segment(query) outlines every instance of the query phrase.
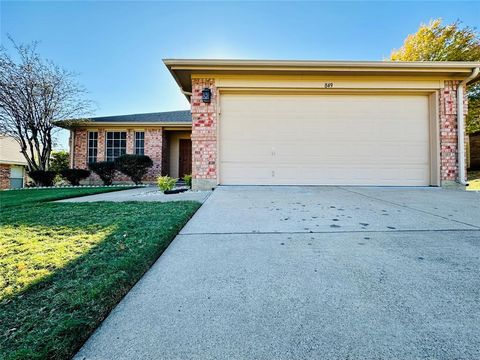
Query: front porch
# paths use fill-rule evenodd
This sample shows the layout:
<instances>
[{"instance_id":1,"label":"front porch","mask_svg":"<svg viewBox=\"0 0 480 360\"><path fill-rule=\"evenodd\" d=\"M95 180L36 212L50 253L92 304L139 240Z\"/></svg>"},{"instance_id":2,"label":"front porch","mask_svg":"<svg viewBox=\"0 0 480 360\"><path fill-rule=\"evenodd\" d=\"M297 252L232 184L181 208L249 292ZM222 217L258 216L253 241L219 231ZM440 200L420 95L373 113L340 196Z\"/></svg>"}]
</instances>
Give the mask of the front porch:
<instances>
[{"instance_id":1,"label":"front porch","mask_svg":"<svg viewBox=\"0 0 480 360\"><path fill-rule=\"evenodd\" d=\"M179 129L171 129L173 130L165 129L163 139L165 143L163 146L164 151L162 153L162 175L167 175L176 178L181 178L185 175L188 175L192 173L192 153L191 130Z\"/></svg>"}]
</instances>

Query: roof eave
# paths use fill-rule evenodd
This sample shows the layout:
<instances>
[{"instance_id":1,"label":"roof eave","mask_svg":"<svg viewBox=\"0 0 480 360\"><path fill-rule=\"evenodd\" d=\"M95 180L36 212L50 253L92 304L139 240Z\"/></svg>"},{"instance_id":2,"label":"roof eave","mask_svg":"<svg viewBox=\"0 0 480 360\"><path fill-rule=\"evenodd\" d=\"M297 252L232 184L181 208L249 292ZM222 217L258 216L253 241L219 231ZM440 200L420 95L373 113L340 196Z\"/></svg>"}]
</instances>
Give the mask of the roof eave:
<instances>
[{"instance_id":1,"label":"roof eave","mask_svg":"<svg viewBox=\"0 0 480 360\"><path fill-rule=\"evenodd\" d=\"M405 62L383 61L312 61L264 60L220 60L198 59L163 59L164 63L167 67L182 91L191 92L191 77L193 73L240 74L250 73L277 74L310 74L317 73L322 74L327 73L331 74L386 75L402 75L406 74L432 76L439 75L460 78L469 74L473 68L480 66L480 62Z\"/></svg>"},{"instance_id":2,"label":"roof eave","mask_svg":"<svg viewBox=\"0 0 480 360\"><path fill-rule=\"evenodd\" d=\"M140 126L138 127L145 126L152 126L165 127L169 126L182 127L191 127L193 123L189 122L129 122L128 121L122 122L112 122L92 121L88 121L90 122L79 123L71 125L72 124L62 124L58 122L55 124L59 127L67 129L84 128L101 127L105 126L112 127L122 127L127 126L131 127Z\"/></svg>"}]
</instances>

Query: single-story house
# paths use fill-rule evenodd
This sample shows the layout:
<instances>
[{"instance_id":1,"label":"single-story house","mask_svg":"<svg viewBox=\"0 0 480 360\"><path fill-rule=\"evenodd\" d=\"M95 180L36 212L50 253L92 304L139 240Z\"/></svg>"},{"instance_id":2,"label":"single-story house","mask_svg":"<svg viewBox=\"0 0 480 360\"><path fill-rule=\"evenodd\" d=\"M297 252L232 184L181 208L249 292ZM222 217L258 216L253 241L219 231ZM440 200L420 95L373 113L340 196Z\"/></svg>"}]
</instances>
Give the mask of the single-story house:
<instances>
[{"instance_id":1,"label":"single-story house","mask_svg":"<svg viewBox=\"0 0 480 360\"><path fill-rule=\"evenodd\" d=\"M25 185L25 180L27 176L26 168L28 163L20 151L20 146L14 138L8 136L0 135L0 189L6 189L23 188Z\"/></svg>"},{"instance_id":2,"label":"single-story house","mask_svg":"<svg viewBox=\"0 0 480 360\"><path fill-rule=\"evenodd\" d=\"M190 170L189 165L181 165L182 161L191 162L194 189L207 189L220 185L339 185L442 186L465 181L465 137L457 137L458 131L464 135L463 116L457 127L457 112L465 114L467 110L466 84L478 80L479 62L396 62L213 60L168 59L163 61L191 105L191 113L179 112L96 118L86 126L71 129L72 167L86 167L88 161L111 159L120 154L137 152L137 145L154 160L155 166L149 177L164 174L177 177ZM191 161L187 155L191 145Z\"/></svg>"},{"instance_id":3,"label":"single-story house","mask_svg":"<svg viewBox=\"0 0 480 360\"><path fill-rule=\"evenodd\" d=\"M148 155L154 164L144 179L147 182L154 182L159 175L167 175L178 178L192 173L191 118L190 110L149 113L91 118L79 124L64 126L71 128L70 145L70 168L88 168L89 162L112 161L117 157L126 154ZM120 182L129 180L120 175L115 179ZM93 175L90 181L99 181Z\"/></svg>"}]
</instances>

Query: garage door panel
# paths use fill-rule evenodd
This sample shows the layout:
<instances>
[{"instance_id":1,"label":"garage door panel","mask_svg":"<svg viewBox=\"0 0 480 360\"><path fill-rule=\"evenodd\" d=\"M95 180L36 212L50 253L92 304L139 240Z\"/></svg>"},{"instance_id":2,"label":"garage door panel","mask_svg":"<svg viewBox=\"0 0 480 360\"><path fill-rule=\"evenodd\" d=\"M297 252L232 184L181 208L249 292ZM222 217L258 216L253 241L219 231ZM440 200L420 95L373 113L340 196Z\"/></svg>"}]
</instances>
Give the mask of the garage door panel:
<instances>
[{"instance_id":1,"label":"garage door panel","mask_svg":"<svg viewBox=\"0 0 480 360\"><path fill-rule=\"evenodd\" d=\"M373 144L369 143L351 143L343 144L331 142L319 143L306 143L300 147L295 143L282 144L280 148L274 147L275 156L270 156L270 161L274 161L280 163L290 160L295 163L314 164L318 161L318 157L322 156L322 163L333 161L337 164L340 160L343 164L354 164L358 161L367 162L389 164L394 161L428 166L429 160L428 154L423 153L425 144L394 144L387 142ZM374 154L379 152L383 152L381 159ZM255 157L256 155L253 151L250 156ZM266 152L264 155L270 155Z\"/></svg>"},{"instance_id":2,"label":"garage door panel","mask_svg":"<svg viewBox=\"0 0 480 360\"><path fill-rule=\"evenodd\" d=\"M428 100L427 96L361 95L259 95L221 94L221 114L219 130L220 148L220 183L225 184L299 184L384 185L428 185L430 176L429 151Z\"/></svg>"},{"instance_id":3,"label":"garage door panel","mask_svg":"<svg viewBox=\"0 0 480 360\"><path fill-rule=\"evenodd\" d=\"M245 162L270 162L272 158L272 148L263 142L253 141L249 142L249 146L243 148L242 152L234 150L240 146L244 143L237 141L229 141L224 143L223 149L223 155L226 160L225 163L238 162L238 161Z\"/></svg>"}]
</instances>

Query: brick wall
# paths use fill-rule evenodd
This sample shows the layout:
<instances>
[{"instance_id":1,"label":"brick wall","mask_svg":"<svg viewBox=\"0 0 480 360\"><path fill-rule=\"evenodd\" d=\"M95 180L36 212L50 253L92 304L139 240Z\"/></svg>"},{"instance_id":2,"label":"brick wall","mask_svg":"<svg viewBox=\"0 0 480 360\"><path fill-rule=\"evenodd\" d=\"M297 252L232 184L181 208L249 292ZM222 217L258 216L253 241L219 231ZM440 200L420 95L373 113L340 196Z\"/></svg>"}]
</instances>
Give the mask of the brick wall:
<instances>
[{"instance_id":1,"label":"brick wall","mask_svg":"<svg viewBox=\"0 0 480 360\"><path fill-rule=\"evenodd\" d=\"M151 158L154 164L145 177L144 180L148 182L153 182L161 174L162 168L162 162L163 132L161 127L154 129L145 129L145 154ZM74 151L72 155L74 159L74 168L88 169L87 162L87 135L88 131L85 129L76 129L74 132ZM98 144L97 161L105 161L105 133L109 130L104 128L99 128L94 131L98 131ZM128 128L127 133L127 141L126 150L128 154L134 153L134 130ZM128 182L129 178L119 173L115 178L115 182ZM94 173L86 182L98 182L100 180Z\"/></svg>"},{"instance_id":2,"label":"brick wall","mask_svg":"<svg viewBox=\"0 0 480 360\"><path fill-rule=\"evenodd\" d=\"M6 189L10 188L10 165L8 164L0 164L0 189Z\"/></svg>"},{"instance_id":3,"label":"brick wall","mask_svg":"<svg viewBox=\"0 0 480 360\"><path fill-rule=\"evenodd\" d=\"M217 185L217 113L216 104L218 95L214 79L205 78L201 79L192 79L192 95L191 100L192 122L192 165L193 187L197 189L207 189ZM440 168L442 181L455 181L458 176L457 149L456 88L459 81L445 81L445 87L439 91L440 151ZM156 177L162 173L162 168L168 171L166 167L168 163L166 158L162 159L162 154L166 155L166 140L165 133L161 128L145 130L145 154L151 157L154 164L147 176L146 181L154 181ZM75 166L79 168L86 168L87 132L81 129L75 131ZM98 161L104 160L105 129L99 129ZM207 87L212 90L212 100L210 104L202 103L202 90ZM133 131L129 131L127 137L127 152L133 152ZM467 110L467 98L465 94L465 114ZM116 181L123 181L128 179L120 178Z\"/></svg>"},{"instance_id":4,"label":"brick wall","mask_svg":"<svg viewBox=\"0 0 480 360\"><path fill-rule=\"evenodd\" d=\"M192 184L195 189L207 189L217 185L217 117L216 108L217 94L214 79L206 79L192 79L192 94L191 101L192 123ZM211 103L203 103L201 99L202 97L202 90L205 88L210 88L212 95Z\"/></svg>"},{"instance_id":5,"label":"brick wall","mask_svg":"<svg viewBox=\"0 0 480 360\"><path fill-rule=\"evenodd\" d=\"M161 174L162 176L166 176L168 174L169 170L170 158L169 143L168 138L167 131L163 131L162 134L162 161Z\"/></svg>"},{"instance_id":6,"label":"brick wall","mask_svg":"<svg viewBox=\"0 0 480 360\"><path fill-rule=\"evenodd\" d=\"M163 131L161 127L156 129L149 129L145 130L145 149L144 153L152 159L153 165L146 176L146 181L154 181L157 177L161 175L162 167Z\"/></svg>"},{"instance_id":7,"label":"brick wall","mask_svg":"<svg viewBox=\"0 0 480 360\"><path fill-rule=\"evenodd\" d=\"M439 128L440 132L440 161L441 181L453 181L457 180L458 176L457 139L457 103L456 92L459 81L445 81L444 89L440 90L439 95L439 118L440 124ZM467 105L467 96L465 90L464 105L464 117L468 111Z\"/></svg>"},{"instance_id":8,"label":"brick wall","mask_svg":"<svg viewBox=\"0 0 480 360\"><path fill-rule=\"evenodd\" d=\"M75 129L73 132L74 136L73 140L74 142L73 163L73 167L81 169L87 169L87 130L81 129Z\"/></svg>"}]
</instances>

